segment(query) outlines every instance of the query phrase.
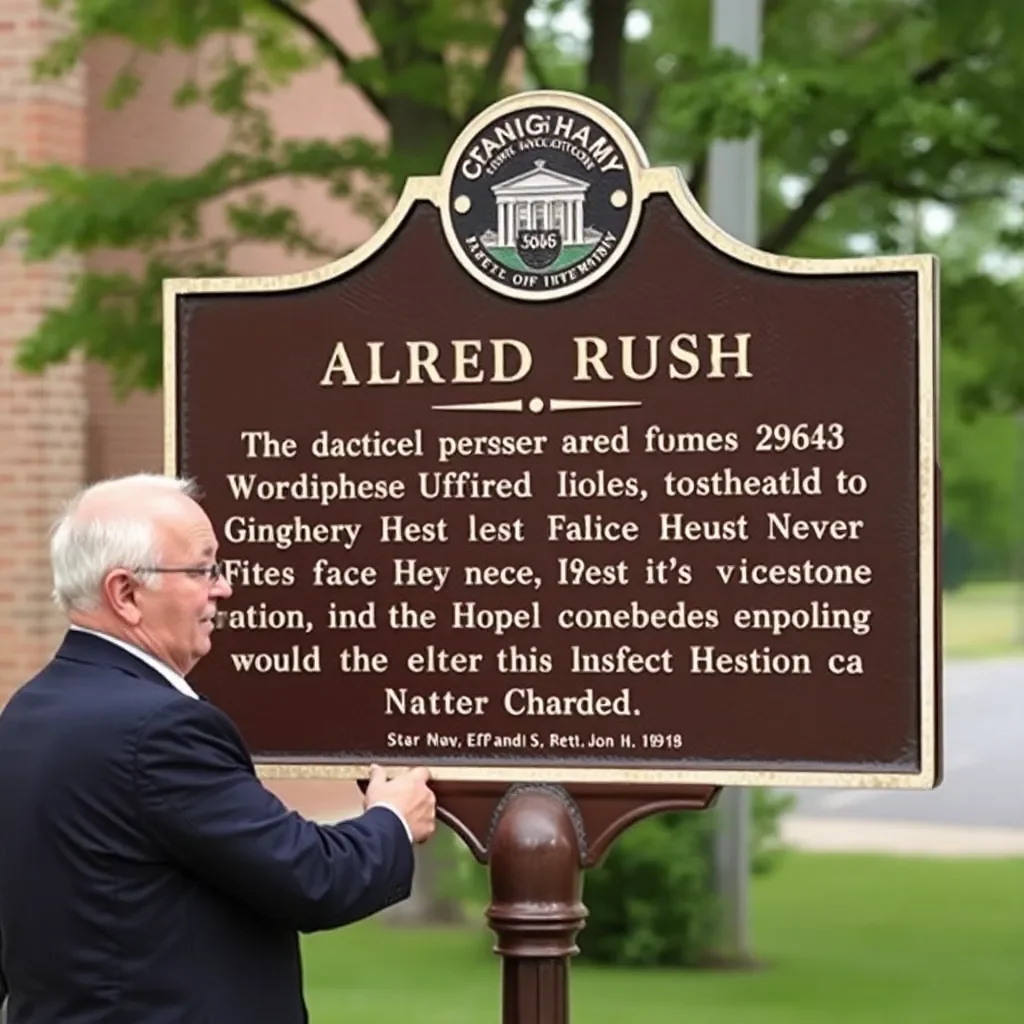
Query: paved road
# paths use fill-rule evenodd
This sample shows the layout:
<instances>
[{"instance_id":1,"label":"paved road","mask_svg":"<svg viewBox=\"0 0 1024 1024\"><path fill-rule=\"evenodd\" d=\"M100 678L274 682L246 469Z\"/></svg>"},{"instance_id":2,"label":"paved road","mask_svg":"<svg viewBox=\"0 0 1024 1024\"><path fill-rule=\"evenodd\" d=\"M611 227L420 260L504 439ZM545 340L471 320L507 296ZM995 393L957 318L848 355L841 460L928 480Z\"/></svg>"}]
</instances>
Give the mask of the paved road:
<instances>
[{"instance_id":1,"label":"paved road","mask_svg":"<svg viewBox=\"0 0 1024 1024\"><path fill-rule=\"evenodd\" d=\"M795 813L808 818L873 819L879 821L925 822L934 824L1024 829L1024 657L968 662L948 662L945 667L944 692L945 771L943 785L931 792L888 792L853 790L798 790Z\"/></svg>"}]
</instances>

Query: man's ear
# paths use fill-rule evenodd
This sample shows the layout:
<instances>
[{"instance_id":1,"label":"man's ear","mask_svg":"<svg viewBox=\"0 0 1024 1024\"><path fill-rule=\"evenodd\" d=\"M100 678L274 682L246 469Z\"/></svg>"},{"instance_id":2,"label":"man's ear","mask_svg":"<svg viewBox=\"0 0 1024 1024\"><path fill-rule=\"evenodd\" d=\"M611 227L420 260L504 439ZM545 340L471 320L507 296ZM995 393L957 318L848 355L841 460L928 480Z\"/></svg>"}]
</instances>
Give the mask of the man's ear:
<instances>
[{"instance_id":1,"label":"man's ear","mask_svg":"<svg viewBox=\"0 0 1024 1024\"><path fill-rule=\"evenodd\" d=\"M141 584L131 573L124 569L116 569L107 574L103 584L103 591L107 604L118 619L131 626L137 626L141 619L141 611L136 601L137 593Z\"/></svg>"}]
</instances>

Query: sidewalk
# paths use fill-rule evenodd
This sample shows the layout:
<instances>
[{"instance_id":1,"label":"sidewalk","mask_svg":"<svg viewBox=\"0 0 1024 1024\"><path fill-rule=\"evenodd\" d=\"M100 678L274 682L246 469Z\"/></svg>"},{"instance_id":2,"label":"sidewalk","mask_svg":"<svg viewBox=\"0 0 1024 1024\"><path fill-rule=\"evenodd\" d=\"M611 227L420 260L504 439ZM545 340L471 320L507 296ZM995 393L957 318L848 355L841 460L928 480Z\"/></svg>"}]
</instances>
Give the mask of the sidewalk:
<instances>
[{"instance_id":1,"label":"sidewalk","mask_svg":"<svg viewBox=\"0 0 1024 1024\"><path fill-rule=\"evenodd\" d=\"M1024 857L1024 830L934 824L930 823L845 818L814 818L790 814L782 822L781 835L783 842L792 848L820 852L847 852L963 858L991 858Z\"/></svg>"}]
</instances>

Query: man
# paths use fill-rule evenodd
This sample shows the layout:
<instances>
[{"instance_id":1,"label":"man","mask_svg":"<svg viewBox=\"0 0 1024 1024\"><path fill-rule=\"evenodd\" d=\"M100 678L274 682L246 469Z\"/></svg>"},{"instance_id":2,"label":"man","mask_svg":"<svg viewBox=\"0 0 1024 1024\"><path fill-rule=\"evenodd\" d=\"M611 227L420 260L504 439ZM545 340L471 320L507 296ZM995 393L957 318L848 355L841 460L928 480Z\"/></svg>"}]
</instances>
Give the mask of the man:
<instances>
[{"instance_id":1,"label":"man","mask_svg":"<svg viewBox=\"0 0 1024 1024\"><path fill-rule=\"evenodd\" d=\"M239 734L228 717L193 691L184 677L209 650L217 602L232 593L218 567L215 531L187 482L141 475L94 485L73 501L53 532L51 549L55 596L66 612L71 626L52 662L15 694L0 717L0 973L9 992L9 1024L294 1024L308 1020L303 998L298 933L334 928L366 917L409 896L413 872L413 843L427 840L435 828L435 803L424 768L390 779L373 767L360 818L322 827L291 812L259 782Z\"/></svg>"}]
</instances>

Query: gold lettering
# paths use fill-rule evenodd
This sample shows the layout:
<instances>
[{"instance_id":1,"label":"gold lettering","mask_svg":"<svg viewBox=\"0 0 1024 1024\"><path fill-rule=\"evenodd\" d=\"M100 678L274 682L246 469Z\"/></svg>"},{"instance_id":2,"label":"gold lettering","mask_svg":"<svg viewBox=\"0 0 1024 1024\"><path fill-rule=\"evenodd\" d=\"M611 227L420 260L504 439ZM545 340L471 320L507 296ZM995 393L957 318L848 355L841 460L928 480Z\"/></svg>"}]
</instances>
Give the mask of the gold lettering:
<instances>
[{"instance_id":1,"label":"gold lettering","mask_svg":"<svg viewBox=\"0 0 1024 1024\"><path fill-rule=\"evenodd\" d=\"M597 377L606 380L614 380L613 375L609 373L604 364L608 351L608 344L600 337L584 337L573 338L576 349L576 371L573 380L588 381L592 379L589 372L592 368Z\"/></svg>"},{"instance_id":2,"label":"gold lettering","mask_svg":"<svg viewBox=\"0 0 1024 1024\"><path fill-rule=\"evenodd\" d=\"M319 384L332 387L339 376L343 385L455 384L512 383L525 379L532 370L533 356L529 346L514 338L488 339L463 339L440 342L421 340L390 343L395 350L388 360L384 341L365 342L361 356L344 341L335 343ZM750 366L750 333L715 333L704 335L682 332L670 338L661 334L619 335L611 344L599 335L575 336L572 340L576 351L573 380L586 382L622 379L638 382L648 381L661 375L673 380L691 380L703 372L708 379L753 378ZM492 364L487 366L487 344ZM729 372L724 368L731 359Z\"/></svg>"},{"instance_id":3,"label":"gold lettering","mask_svg":"<svg viewBox=\"0 0 1024 1024\"><path fill-rule=\"evenodd\" d=\"M344 374L343 385L351 385L360 383L353 368L344 342L337 342L332 353L331 358L324 374L320 381L320 386L333 386L334 382L332 378L335 373L340 372Z\"/></svg>"},{"instance_id":4,"label":"gold lettering","mask_svg":"<svg viewBox=\"0 0 1024 1024\"><path fill-rule=\"evenodd\" d=\"M737 378L749 378L753 376L748 367L748 344L750 337L749 333L733 334L738 346L737 351L731 352L724 351L723 346L724 334L710 334L712 370L707 374L708 378L721 378L725 376L722 370L722 362L726 359L737 359L737 368L733 376Z\"/></svg>"},{"instance_id":5,"label":"gold lettering","mask_svg":"<svg viewBox=\"0 0 1024 1024\"><path fill-rule=\"evenodd\" d=\"M401 374L398 369L390 378L383 378L382 373L382 357L383 341L367 342L367 346L370 351L370 374L367 383L373 385L381 385L396 384L400 382Z\"/></svg>"},{"instance_id":6,"label":"gold lettering","mask_svg":"<svg viewBox=\"0 0 1024 1024\"><path fill-rule=\"evenodd\" d=\"M669 375L670 379L688 380L695 376L700 370L700 359L694 351L689 351L683 347L683 341L687 342L692 349L696 349L698 341L696 335L684 333L675 336L670 343L670 351L673 358L688 365L688 372L682 372L674 365L669 366Z\"/></svg>"},{"instance_id":7,"label":"gold lettering","mask_svg":"<svg viewBox=\"0 0 1024 1024\"><path fill-rule=\"evenodd\" d=\"M480 340L453 340L452 345L454 356L454 373L452 379L452 384L467 383L480 383L484 381L484 372L479 369L478 362L481 345ZM473 376L468 376L466 372L468 367L478 372Z\"/></svg>"},{"instance_id":8,"label":"gold lettering","mask_svg":"<svg viewBox=\"0 0 1024 1024\"><path fill-rule=\"evenodd\" d=\"M409 350L409 376L406 381L407 384L422 384L421 371L426 371L427 375L434 384L444 384L444 379L437 371L437 357L440 353L440 349L431 341L407 341L406 346Z\"/></svg>"},{"instance_id":9,"label":"gold lettering","mask_svg":"<svg viewBox=\"0 0 1024 1024\"><path fill-rule=\"evenodd\" d=\"M394 349L388 361L385 350L386 341L365 342L362 350L350 347L350 343L336 342L320 382L321 386L333 386L339 374L343 385L446 384L514 383L525 378L532 369L532 353L524 343L516 339L504 338L488 340L493 364L489 369L481 366L485 343L478 339L451 340L440 344L427 340L408 341L391 343ZM383 375L393 365L390 376ZM405 366L401 364L404 349Z\"/></svg>"},{"instance_id":10,"label":"gold lettering","mask_svg":"<svg viewBox=\"0 0 1024 1024\"><path fill-rule=\"evenodd\" d=\"M442 385L445 381L437 369L436 364L440 351L437 345L428 341L414 341L406 343L409 356L409 372L407 383L413 384L424 383L420 372L424 370L433 383Z\"/></svg>"},{"instance_id":11,"label":"gold lettering","mask_svg":"<svg viewBox=\"0 0 1024 1024\"><path fill-rule=\"evenodd\" d=\"M658 367L658 360L657 349L660 339L660 335L647 335L648 351L646 372L638 373L635 366L634 349L635 336L625 336L619 337L623 348L622 357L622 365L625 376L633 380L644 380L652 378L656 374Z\"/></svg>"},{"instance_id":12,"label":"gold lettering","mask_svg":"<svg viewBox=\"0 0 1024 1024\"><path fill-rule=\"evenodd\" d=\"M532 368L532 354L529 348L521 341L514 339L492 339L491 344L494 351L494 370L490 381L494 383L510 383L518 381L526 377ZM519 356L519 368L511 374L506 373L506 347L510 347Z\"/></svg>"}]
</instances>

